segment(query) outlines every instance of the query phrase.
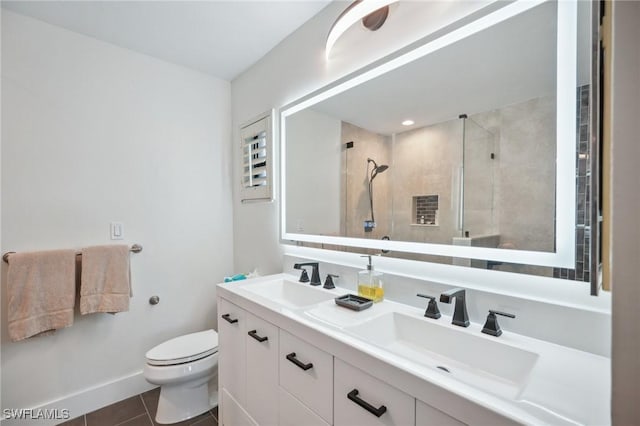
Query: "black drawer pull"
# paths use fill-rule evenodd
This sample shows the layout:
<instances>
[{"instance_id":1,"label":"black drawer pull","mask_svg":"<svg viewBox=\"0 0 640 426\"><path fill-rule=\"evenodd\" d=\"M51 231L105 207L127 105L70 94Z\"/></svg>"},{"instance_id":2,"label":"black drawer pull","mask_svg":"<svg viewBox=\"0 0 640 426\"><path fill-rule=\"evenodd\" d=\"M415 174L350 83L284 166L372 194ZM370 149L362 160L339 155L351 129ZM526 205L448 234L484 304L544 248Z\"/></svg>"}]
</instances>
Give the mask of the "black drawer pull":
<instances>
[{"instance_id":1,"label":"black drawer pull","mask_svg":"<svg viewBox=\"0 0 640 426\"><path fill-rule=\"evenodd\" d=\"M305 364L300 361L296 358L296 354L297 353L293 352L287 355L286 354L286 358L300 368L305 371L310 369L313 367L313 363L309 363Z\"/></svg>"},{"instance_id":2,"label":"black drawer pull","mask_svg":"<svg viewBox=\"0 0 640 426\"><path fill-rule=\"evenodd\" d=\"M378 408L376 408L365 401L358 397L359 392L357 389L353 389L347 396L349 400L354 402L374 415L380 418L387 410L386 406L382 405Z\"/></svg>"},{"instance_id":3,"label":"black drawer pull","mask_svg":"<svg viewBox=\"0 0 640 426\"><path fill-rule=\"evenodd\" d=\"M230 314L223 314L222 317L224 319L228 322L232 324L238 322L238 319L232 319L230 318Z\"/></svg>"},{"instance_id":4,"label":"black drawer pull","mask_svg":"<svg viewBox=\"0 0 640 426\"><path fill-rule=\"evenodd\" d=\"M266 336L262 337L258 335L257 334L257 330L252 330L248 332L248 335L252 337L259 342L264 342L268 340L268 337Z\"/></svg>"}]
</instances>

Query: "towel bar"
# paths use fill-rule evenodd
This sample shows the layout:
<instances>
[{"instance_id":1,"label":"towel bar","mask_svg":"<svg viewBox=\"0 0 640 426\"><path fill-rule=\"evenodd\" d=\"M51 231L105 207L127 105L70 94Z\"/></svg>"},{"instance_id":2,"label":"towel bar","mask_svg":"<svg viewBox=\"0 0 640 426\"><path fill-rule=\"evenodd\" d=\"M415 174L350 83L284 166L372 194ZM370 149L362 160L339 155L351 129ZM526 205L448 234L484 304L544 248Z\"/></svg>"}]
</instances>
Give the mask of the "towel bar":
<instances>
[{"instance_id":1,"label":"towel bar","mask_svg":"<svg viewBox=\"0 0 640 426\"><path fill-rule=\"evenodd\" d=\"M134 244L130 247L130 251L134 253L138 253L142 251L143 247L139 244ZM5 263L9 263L9 257L11 254L15 254L15 252L5 252L2 258ZM81 252L77 252L76 255L79 256L81 255Z\"/></svg>"}]
</instances>

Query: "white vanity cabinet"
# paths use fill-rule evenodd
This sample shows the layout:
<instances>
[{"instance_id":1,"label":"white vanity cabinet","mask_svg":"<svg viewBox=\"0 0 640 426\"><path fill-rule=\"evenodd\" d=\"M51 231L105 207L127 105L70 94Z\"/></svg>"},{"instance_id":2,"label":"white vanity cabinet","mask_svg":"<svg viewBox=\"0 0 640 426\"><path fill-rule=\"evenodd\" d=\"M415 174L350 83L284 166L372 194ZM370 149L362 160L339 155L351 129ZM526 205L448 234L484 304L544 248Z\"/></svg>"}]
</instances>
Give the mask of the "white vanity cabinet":
<instances>
[{"instance_id":1,"label":"white vanity cabinet","mask_svg":"<svg viewBox=\"0 0 640 426\"><path fill-rule=\"evenodd\" d=\"M222 425L245 426L258 426L258 425L242 406L226 389L223 388L219 393L221 395L220 406L225 408L220 410L219 412L221 423Z\"/></svg>"},{"instance_id":2,"label":"white vanity cabinet","mask_svg":"<svg viewBox=\"0 0 640 426\"><path fill-rule=\"evenodd\" d=\"M414 408L415 398L391 386L347 363L335 358L334 368L335 372L334 405L335 409L334 426L351 426L356 425L379 426L413 426L415 422L415 412Z\"/></svg>"},{"instance_id":3,"label":"white vanity cabinet","mask_svg":"<svg viewBox=\"0 0 640 426\"><path fill-rule=\"evenodd\" d=\"M284 389L280 388L279 391L279 403L278 407L279 411L279 426L329 426L330 424L325 421L318 415Z\"/></svg>"},{"instance_id":4,"label":"white vanity cabinet","mask_svg":"<svg viewBox=\"0 0 640 426\"><path fill-rule=\"evenodd\" d=\"M419 400L416 400L415 421L415 426L465 426L466 424Z\"/></svg>"},{"instance_id":5,"label":"white vanity cabinet","mask_svg":"<svg viewBox=\"0 0 640 426\"><path fill-rule=\"evenodd\" d=\"M246 398L246 360L244 356L246 351L245 326L245 311L239 307L223 299L218 299L218 328L219 350L218 366L219 370L219 382L224 385L220 387L220 392L225 391L233 397L241 405L245 404Z\"/></svg>"},{"instance_id":6,"label":"white vanity cabinet","mask_svg":"<svg viewBox=\"0 0 640 426\"><path fill-rule=\"evenodd\" d=\"M356 425L379 426L425 426L429 425L460 426L465 424L457 420L383 381L349 363L342 360L331 353L288 331L243 308L219 296L218 305L220 416L221 424L225 426L331 426L351 426Z\"/></svg>"},{"instance_id":7,"label":"white vanity cabinet","mask_svg":"<svg viewBox=\"0 0 640 426\"><path fill-rule=\"evenodd\" d=\"M279 354L280 386L317 414L329 424L333 424L333 356L322 350L283 330L280 330L280 349Z\"/></svg>"},{"instance_id":8,"label":"white vanity cabinet","mask_svg":"<svg viewBox=\"0 0 640 426\"><path fill-rule=\"evenodd\" d=\"M219 379L220 419L223 425L341 426L380 425L414 426L513 425L531 424L542 425L608 424L607 406L609 359L512 333L497 338L482 335L479 323L464 329L450 325L448 321L426 321L421 309L386 300L358 313L336 305L333 299L347 293L346 289L325 290L296 282L297 278L285 273L236 283L218 284ZM441 364L452 368L450 375L434 367ZM424 337L430 339L428 346L415 345ZM421 331L410 335L402 331L416 328ZM513 374L514 369L526 369L527 374Z\"/></svg>"},{"instance_id":9,"label":"white vanity cabinet","mask_svg":"<svg viewBox=\"0 0 640 426\"><path fill-rule=\"evenodd\" d=\"M246 316L247 330L245 334L246 344L246 409L257 423L261 425L278 425L278 366L279 328L247 311Z\"/></svg>"},{"instance_id":10,"label":"white vanity cabinet","mask_svg":"<svg viewBox=\"0 0 640 426\"><path fill-rule=\"evenodd\" d=\"M242 425L278 425L278 365L279 329L268 322L223 299L219 299L218 309L219 315L218 325L219 343L219 384L221 399L221 416L222 424L233 426Z\"/></svg>"}]
</instances>

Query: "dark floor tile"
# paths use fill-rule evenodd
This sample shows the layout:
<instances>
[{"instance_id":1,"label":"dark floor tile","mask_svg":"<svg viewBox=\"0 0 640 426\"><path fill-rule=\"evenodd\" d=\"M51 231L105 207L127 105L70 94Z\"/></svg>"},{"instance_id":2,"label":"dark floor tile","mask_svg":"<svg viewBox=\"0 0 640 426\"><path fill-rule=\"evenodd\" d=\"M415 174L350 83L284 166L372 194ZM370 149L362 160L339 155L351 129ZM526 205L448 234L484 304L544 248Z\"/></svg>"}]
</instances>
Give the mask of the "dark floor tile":
<instances>
[{"instance_id":1,"label":"dark floor tile","mask_svg":"<svg viewBox=\"0 0 640 426\"><path fill-rule=\"evenodd\" d=\"M86 415L87 426L113 426L147 413L140 395L135 396L113 404L95 411Z\"/></svg>"},{"instance_id":2,"label":"dark floor tile","mask_svg":"<svg viewBox=\"0 0 640 426\"><path fill-rule=\"evenodd\" d=\"M151 419L150 419L148 414L144 414L139 416L125 422L119 424L116 426L151 426L153 425Z\"/></svg>"},{"instance_id":3,"label":"dark floor tile","mask_svg":"<svg viewBox=\"0 0 640 426\"><path fill-rule=\"evenodd\" d=\"M141 395L147 410L152 420L154 420L157 409L158 402L160 391L160 387L158 387L153 389L142 394Z\"/></svg>"},{"instance_id":4,"label":"dark floor tile","mask_svg":"<svg viewBox=\"0 0 640 426\"><path fill-rule=\"evenodd\" d=\"M197 422L192 424L192 426L218 426L218 422L213 416L209 416Z\"/></svg>"},{"instance_id":5,"label":"dark floor tile","mask_svg":"<svg viewBox=\"0 0 640 426\"><path fill-rule=\"evenodd\" d=\"M217 419L219 419L218 410L218 406L214 407L211 411L212 415Z\"/></svg>"},{"instance_id":6,"label":"dark floor tile","mask_svg":"<svg viewBox=\"0 0 640 426\"><path fill-rule=\"evenodd\" d=\"M84 416L80 416L75 418L59 424L58 426L85 426L85 420Z\"/></svg>"},{"instance_id":7,"label":"dark floor tile","mask_svg":"<svg viewBox=\"0 0 640 426\"><path fill-rule=\"evenodd\" d=\"M209 412L207 412L200 415L190 419L175 423L172 423L171 426L191 426L195 424L196 423L200 422L209 418L214 419ZM165 426L155 421L155 413L150 417L152 417L153 423L154 426Z\"/></svg>"}]
</instances>

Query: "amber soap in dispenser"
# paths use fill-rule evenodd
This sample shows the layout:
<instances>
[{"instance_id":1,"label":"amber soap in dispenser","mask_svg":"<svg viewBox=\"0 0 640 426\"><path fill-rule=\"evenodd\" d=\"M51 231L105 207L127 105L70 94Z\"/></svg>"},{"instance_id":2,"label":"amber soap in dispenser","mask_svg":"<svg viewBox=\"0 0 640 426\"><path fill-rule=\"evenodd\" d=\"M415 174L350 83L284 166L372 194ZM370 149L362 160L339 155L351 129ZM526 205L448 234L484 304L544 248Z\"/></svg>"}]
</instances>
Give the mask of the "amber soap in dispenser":
<instances>
[{"instance_id":1,"label":"amber soap in dispenser","mask_svg":"<svg viewBox=\"0 0 640 426\"><path fill-rule=\"evenodd\" d=\"M383 278L383 274L374 270L372 263L371 255L361 257L368 257L368 262L367 269L358 272L358 295L372 300L375 302L379 302L383 300L384 296Z\"/></svg>"}]
</instances>

